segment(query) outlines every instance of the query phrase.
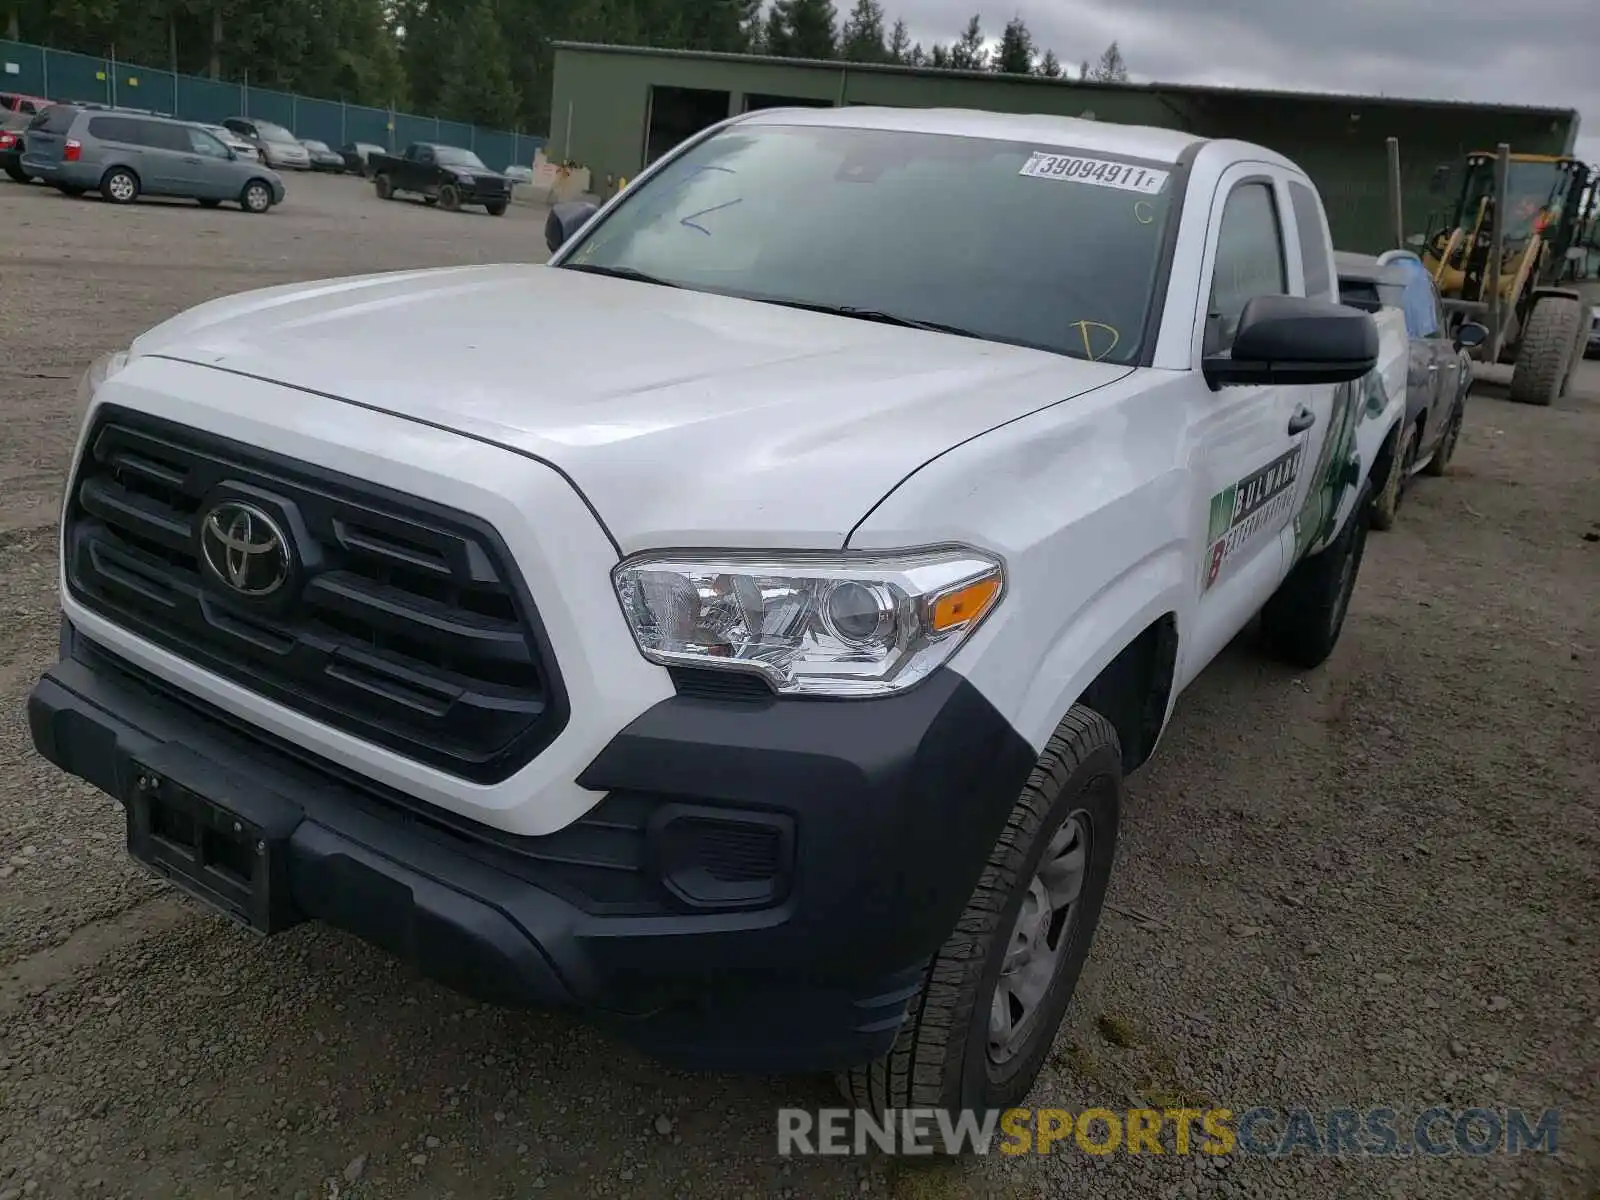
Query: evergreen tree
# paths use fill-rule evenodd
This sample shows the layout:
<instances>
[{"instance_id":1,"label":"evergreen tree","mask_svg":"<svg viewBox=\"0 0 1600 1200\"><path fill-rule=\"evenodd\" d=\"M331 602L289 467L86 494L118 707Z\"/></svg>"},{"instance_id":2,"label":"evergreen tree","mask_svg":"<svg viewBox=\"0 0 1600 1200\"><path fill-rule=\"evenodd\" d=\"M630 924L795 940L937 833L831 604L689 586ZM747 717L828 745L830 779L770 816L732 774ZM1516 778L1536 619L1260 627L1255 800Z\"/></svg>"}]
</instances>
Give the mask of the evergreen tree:
<instances>
[{"instance_id":1,"label":"evergreen tree","mask_svg":"<svg viewBox=\"0 0 1600 1200\"><path fill-rule=\"evenodd\" d=\"M898 19L895 23L889 38L887 49L891 61L898 63L906 63L912 51L908 29L903 19Z\"/></svg>"},{"instance_id":2,"label":"evergreen tree","mask_svg":"<svg viewBox=\"0 0 1600 1200\"><path fill-rule=\"evenodd\" d=\"M981 27L980 15L975 14L969 21L962 35L951 47L949 53L949 64L952 69L971 70L986 70L989 57Z\"/></svg>"},{"instance_id":3,"label":"evergreen tree","mask_svg":"<svg viewBox=\"0 0 1600 1200\"><path fill-rule=\"evenodd\" d=\"M997 72L1013 74L1032 74L1034 69L1035 48L1031 34L1022 18L1018 16L1009 21L1004 30L999 49L994 61L994 68Z\"/></svg>"},{"instance_id":4,"label":"evergreen tree","mask_svg":"<svg viewBox=\"0 0 1600 1200\"><path fill-rule=\"evenodd\" d=\"M857 62L887 62L891 57L885 38L884 23L885 15L880 0L856 0L855 7L844 25L840 39L840 56L847 60Z\"/></svg>"},{"instance_id":5,"label":"evergreen tree","mask_svg":"<svg viewBox=\"0 0 1600 1200\"><path fill-rule=\"evenodd\" d=\"M520 101L512 80L503 39L489 0L479 0L452 31L454 40L441 91L440 103L445 115L456 120L497 128L507 128L515 122Z\"/></svg>"},{"instance_id":6,"label":"evergreen tree","mask_svg":"<svg viewBox=\"0 0 1600 1200\"><path fill-rule=\"evenodd\" d=\"M935 69L950 69L952 65L950 49L941 43L935 43L930 52L928 65Z\"/></svg>"},{"instance_id":7,"label":"evergreen tree","mask_svg":"<svg viewBox=\"0 0 1600 1200\"><path fill-rule=\"evenodd\" d=\"M1039 75L1049 78L1060 78L1063 73L1062 65L1053 50L1047 50L1039 64L1037 71Z\"/></svg>"},{"instance_id":8,"label":"evergreen tree","mask_svg":"<svg viewBox=\"0 0 1600 1200\"><path fill-rule=\"evenodd\" d=\"M904 60L908 66L925 67L930 65L929 55L924 49L921 43L917 42L906 52Z\"/></svg>"},{"instance_id":9,"label":"evergreen tree","mask_svg":"<svg viewBox=\"0 0 1600 1200\"><path fill-rule=\"evenodd\" d=\"M838 43L836 10L831 0L774 0L766 25L767 52L789 57L825 59L834 57Z\"/></svg>"}]
</instances>

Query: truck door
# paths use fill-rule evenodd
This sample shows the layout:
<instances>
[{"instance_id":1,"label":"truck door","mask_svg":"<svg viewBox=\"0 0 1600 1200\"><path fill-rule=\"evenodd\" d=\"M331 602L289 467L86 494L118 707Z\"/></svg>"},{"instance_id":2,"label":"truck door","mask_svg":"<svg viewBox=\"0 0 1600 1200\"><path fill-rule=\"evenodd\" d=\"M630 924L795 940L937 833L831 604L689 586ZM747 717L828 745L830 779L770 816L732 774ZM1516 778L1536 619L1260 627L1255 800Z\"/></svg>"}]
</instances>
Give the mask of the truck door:
<instances>
[{"instance_id":1,"label":"truck door","mask_svg":"<svg viewBox=\"0 0 1600 1200\"><path fill-rule=\"evenodd\" d=\"M1326 487L1331 472L1337 475L1351 451L1359 389L1350 385L1318 384L1293 388L1300 432L1292 434L1300 451L1300 472L1295 484L1291 518L1284 530L1286 571L1323 528L1321 508L1313 503L1315 492ZM1294 235L1288 242L1292 293L1336 303L1340 300L1329 229L1318 193L1306 182L1284 172L1279 179L1279 194L1287 199L1287 211L1293 222Z\"/></svg>"},{"instance_id":2,"label":"truck door","mask_svg":"<svg viewBox=\"0 0 1600 1200\"><path fill-rule=\"evenodd\" d=\"M1242 629L1279 584L1286 570L1280 536L1291 520L1296 489L1304 468L1304 440L1314 416L1307 416L1303 387L1280 385L1227 387L1212 391L1202 385L1195 396L1190 424L1195 540L1199 550L1193 628L1185 643L1181 677L1186 684ZM1201 315L1202 343L1194 347L1194 376L1199 379L1202 356L1229 350L1246 302L1259 295L1288 293L1291 281L1277 180L1257 164L1240 164L1219 179L1208 240L1208 271L1199 283L1206 310Z\"/></svg>"}]
</instances>

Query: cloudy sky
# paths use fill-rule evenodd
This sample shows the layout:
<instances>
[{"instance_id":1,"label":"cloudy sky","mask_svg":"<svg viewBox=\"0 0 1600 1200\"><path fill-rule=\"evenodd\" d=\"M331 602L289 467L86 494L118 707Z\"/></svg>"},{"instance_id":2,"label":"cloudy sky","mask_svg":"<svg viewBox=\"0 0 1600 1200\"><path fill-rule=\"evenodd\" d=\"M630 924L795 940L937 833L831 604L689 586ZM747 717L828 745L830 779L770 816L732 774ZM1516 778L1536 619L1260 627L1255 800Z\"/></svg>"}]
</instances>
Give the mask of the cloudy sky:
<instances>
[{"instance_id":1,"label":"cloudy sky","mask_svg":"<svg viewBox=\"0 0 1600 1200\"><path fill-rule=\"evenodd\" d=\"M985 32L995 38L1013 13L1023 16L1040 47L1054 49L1064 64L1095 58L1113 39L1118 40L1134 80L1304 89L1571 107L1582 114L1578 154L1591 164L1600 164L1600 0L987 0L884 0L890 21L903 15L916 41L952 40L977 8L983 15ZM842 18L852 6L851 0L834 0Z\"/></svg>"}]
</instances>

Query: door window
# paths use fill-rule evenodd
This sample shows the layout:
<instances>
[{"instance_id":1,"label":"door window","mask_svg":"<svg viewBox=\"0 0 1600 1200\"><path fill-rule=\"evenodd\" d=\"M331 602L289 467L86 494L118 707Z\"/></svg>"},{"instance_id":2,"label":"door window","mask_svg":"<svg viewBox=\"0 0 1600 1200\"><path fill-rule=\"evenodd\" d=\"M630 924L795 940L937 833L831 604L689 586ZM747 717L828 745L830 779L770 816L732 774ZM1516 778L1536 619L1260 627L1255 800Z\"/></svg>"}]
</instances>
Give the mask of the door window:
<instances>
[{"instance_id":1,"label":"door window","mask_svg":"<svg viewBox=\"0 0 1600 1200\"><path fill-rule=\"evenodd\" d=\"M1231 349L1241 314L1248 301L1260 295L1287 294L1287 282L1281 225L1271 183L1263 182L1242 183L1233 189L1225 203L1218 238L1206 329L1206 353L1215 354Z\"/></svg>"},{"instance_id":2,"label":"door window","mask_svg":"<svg viewBox=\"0 0 1600 1200\"><path fill-rule=\"evenodd\" d=\"M211 158L224 159L229 158L229 152L220 140L202 129L190 127L187 132L192 152Z\"/></svg>"},{"instance_id":3,"label":"door window","mask_svg":"<svg viewBox=\"0 0 1600 1200\"><path fill-rule=\"evenodd\" d=\"M139 142L148 147L187 154L193 152L185 127L178 125L155 121L141 121L136 123L140 130Z\"/></svg>"},{"instance_id":4,"label":"door window","mask_svg":"<svg viewBox=\"0 0 1600 1200\"><path fill-rule=\"evenodd\" d=\"M1329 249L1317 198L1310 188L1301 183L1290 181L1288 188L1296 225L1302 261L1306 296L1321 299L1333 299L1333 282L1329 266Z\"/></svg>"}]
</instances>

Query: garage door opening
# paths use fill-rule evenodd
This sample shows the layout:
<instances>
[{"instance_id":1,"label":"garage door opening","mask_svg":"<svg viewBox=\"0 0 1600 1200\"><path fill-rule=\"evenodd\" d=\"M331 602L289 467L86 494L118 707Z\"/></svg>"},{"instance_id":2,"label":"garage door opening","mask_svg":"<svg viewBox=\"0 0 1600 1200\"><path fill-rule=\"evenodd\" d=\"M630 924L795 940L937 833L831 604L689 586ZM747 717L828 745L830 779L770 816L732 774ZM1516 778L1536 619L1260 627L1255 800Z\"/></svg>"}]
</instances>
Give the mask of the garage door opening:
<instances>
[{"instance_id":1,"label":"garage door opening","mask_svg":"<svg viewBox=\"0 0 1600 1200\"><path fill-rule=\"evenodd\" d=\"M729 116L732 95L726 91L656 86L651 88L650 109L645 162L652 162L686 139Z\"/></svg>"},{"instance_id":2,"label":"garage door opening","mask_svg":"<svg viewBox=\"0 0 1600 1200\"><path fill-rule=\"evenodd\" d=\"M749 112L763 109L787 107L833 107L833 101L807 97L797 97L772 94L751 94L746 97L745 111Z\"/></svg>"}]
</instances>

